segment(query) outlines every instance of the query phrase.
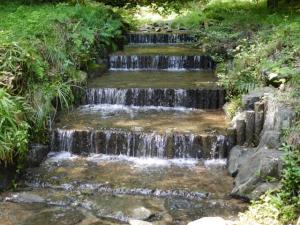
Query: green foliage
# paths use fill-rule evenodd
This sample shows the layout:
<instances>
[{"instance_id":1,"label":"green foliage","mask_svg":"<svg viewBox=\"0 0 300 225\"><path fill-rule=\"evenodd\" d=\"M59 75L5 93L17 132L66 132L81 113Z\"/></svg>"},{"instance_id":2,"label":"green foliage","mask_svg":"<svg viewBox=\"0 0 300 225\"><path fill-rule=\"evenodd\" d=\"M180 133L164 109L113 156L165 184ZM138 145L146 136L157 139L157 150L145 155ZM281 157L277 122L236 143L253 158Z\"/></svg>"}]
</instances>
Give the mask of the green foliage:
<instances>
[{"instance_id":1,"label":"green foliage","mask_svg":"<svg viewBox=\"0 0 300 225\"><path fill-rule=\"evenodd\" d=\"M239 110L242 105L242 101L241 96L235 96L231 98L230 101L225 108L226 115L231 119L235 116L237 111Z\"/></svg>"},{"instance_id":2,"label":"green foliage","mask_svg":"<svg viewBox=\"0 0 300 225\"><path fill-rule=\"evenodd\" d=\"M293 206L294 208L299 210L300 202L300 149L294 146L288 145L282 145L282 150L286 152L286 155L284 161L284 166L282 182L282 190L280 194L281 199L289 206ZM288 217L283 219L289 219L289 214L285 215L282 215ZM292 216L296 216L295 214Z\"/></svg>"},{"instance_id":3,"label":"green foliage","mask_svg":"<svg viewBox=\"0 0 300 225\"><path fill-rule=\"evenodd\" d=\"M183 5L192 0L155 0L157 1L149 0L96 0L103 3L109 5L117 7L125 7L129 8L137 6L137 5L142 6L150 6L154 8L159 8L159 7L163 8L167 11L169 12L173 10L178 11L180 10Z\"/></svg>"},{"instance_id":4,"label":"green foliage","mask_svg":"<svg viewBox=\"0 0 300 225\"><path fill-rule=\"evenodd\" d=\"M295 83L300 81L299 70L295 69L299 66L300 20L299 11L289 9L283 9L275 14L267 9L264 1L258 1L259 3L243 1L230 1L224 2L218 1L214 1L204 7L203 4L196 3L190 4L190 10L184 15L175 20L173 26L184 26L194 30L197 34L199 38L198 47L201 47L208 54L213 55L215 59L219 64L217 71L221 84L227 89L227 93L231 96L244 94L258 86L262 86L271 84L275 86L292 81Z\"/></svg>"},{"instance_id":5,"label":"green foliage","mask_svg":"<svg viewBox=\"0 0 300 225\"><path fill-rule=\"evenodd\" d=\"M12 96L7 93L4 89L0 88L0 163L11 163L17 157L22 157L26 154L28 141L28 135L29 125L26 121L26 112L29 113L29 107L24 103L24 99L17 97Z\"/></svg>"},{"instance_id":6,"label":"green foliage","mask_svg":"<svg viewBox=\"0 0 300 225\"><path fill-rule=\"evenodd\" d=\"M8 1L0 5L1 18L0 29L0 86L12 95L17 96L23 96L17 103L25 102L33 108L31 120L23 120L29 123L20 123L17 128L21 144L22 138L26 139L24 131L27 124L31 124L30 139L36 141L46 141L45 128L49 127L58 109L67 109L74 100L72 88L85 81L81 70L87 69L87 65L95 62L100 58L106 56L107 52L117 48L116 42L121 37L123 26L122 19L108 7L98 3L87 3L83 5L77 4L39 4L25 5L17 1ZM7 150L10 145L10 140L16 140L8 136L1 141L7 142ZM11 162L13 155L7 156L3 155L2 160L6 159ZM7 125L0 133L8 135L12 132L6 132ZM20 152L24 151L24 145L20 144ZM11 146L11 153L16 150L15 146Z\"/></svg>"}]
</instances>

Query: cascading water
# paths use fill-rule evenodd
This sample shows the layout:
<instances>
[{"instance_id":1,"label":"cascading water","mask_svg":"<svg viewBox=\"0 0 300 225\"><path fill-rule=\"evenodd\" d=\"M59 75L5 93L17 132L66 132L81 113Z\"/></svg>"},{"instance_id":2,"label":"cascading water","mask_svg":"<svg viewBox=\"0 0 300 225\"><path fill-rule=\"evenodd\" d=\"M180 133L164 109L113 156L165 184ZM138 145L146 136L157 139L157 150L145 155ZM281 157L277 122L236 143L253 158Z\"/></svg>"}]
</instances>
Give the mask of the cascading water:
<instances>
[{"instance_id":1,"label":"cascading water","mask_svg":"<svg viewBox=\"0 0 300 225\"><path fill-rule=\"evenodd\" d=\"M29 224L33 225L48 224L127 224L130 219L141 219L135 212L152 212L145 220L151 220L155 224L187 224L192 220L205 216L222 216L231 218L241 210L241 203L230 200L227 195L232 189L233 180L223 168L226 164L225 158L229 149L233 144L234 138L228 136L225 131L227 124L224 114L220 109L224 105L225 94L223 90L214 86L203 86L203 80L215 83L214 79L199 79L203 74L199 71L191 73L184 71L184 76L174 78L169 74L165 81L153 82L153 70L192 70L212 70L215 63L208 57L203 56L161 55L111 55L110 60L110 69L123 71L130 70L152 70L145 73L138 83L134 80L139 75L129 79L132 72L128 72L124 79L121 74L109 80L102 85L96 82L87 90L82 99L81 106L68 112L60 113L52 131L51 150L56 151L48 155L48 159L39 167L28 169L25 178L25 190L20 184L20 192L15 192L8 196L0 206L0 221L8 221L8 224ZM132 35L128 37L130 43L175 43L183 41L188 42L193 40L183 34L152 34ZM221 167L206 168L221 161ZM169 72L159 72L158 77ZM174 52L179 49L167 49ZM182 77L189 77L188 81ZM124 80L120 84L119 78ZM116 85L111 84L112 79Z\"/></svg>"},{"instance_id":2,"label":"cascading water","mask_svg":"<svg viewBox=\"0 0 300 225\"><path fill-rule=\"evenodd\" d=\"M85 93L85 97L83 101L84 104L118 104L125 105L126 101L126 97L127 91L125 90L113 88L88 88Z\"/></svg>"},{"instance_id":3,"label":"cascading water","mask_svg":"<svg viewBox=\"0 0 300 225\"><path fill-rule=\"evenodd\" d=\"M186 43L190 42L194 42L195 40L194 36L191 35L186 33L129 33L127 36L127 40L129 44L173 44L185 42Z\"/></svg>"},{"instance_id":4,"label":"cascading water","mask_svg":"<svg viewBox=\"0 0 300 225\"><path fill-rule=\"evenodd\" d=\"M132 88L128 89L110 88L88 88L83 98L82 104L118 104L123 105L146 106L155 106L178 107L196 108L203 109L218 109L223 107L225 100L225 93L223 89L212 89L208 90L204 89L178 89L162 88L158 89L150 88Z\"/></svg>"},{"instance_id":5,"label":"cascading water","mask_svg":"<svg viewBox=\"0 0 300 225\"><path fill-rule=\"evenodd\" d=\"M226 150L226 137L221 135L219 136L206 136L191 134L182 134L178 133L172 134L166 134L150 133L126 131L110 130L101 130L87 131L56 129L52 138L52 151L64 151L74 153L83 153L87 154L96 153L115 155L124 155L136 157L176 158L212 158L218 157L224 152L217 152L222 150Z\"/></svg>"},{"instance_id":6,"label":"cascading water","mask_svg":"<svg viewBox=\"0 0 300 225\"><path fill-rule=\"evenodd\" d=\"M73 142L74 138L73 136L75 132L74 130L60 130L60 134L56 136L56 135L53 131L52 136L51 145L51 149L58 148L56 149L60 149L60 151L64 151L69 152L73 147Z\"/></svg>"},{"instance_id":7,"label":"cascading water","mask_svg":"<svg viewBox=\"0 0 300 225\"><path fill-rule=\"evenodd\" d=\"M165 70L169 71L190 70L214 70L215 66L214 62L210 57L206 56L178 56L156 55L110 55L109 60L109 66L111 71L120 71L151 70Z\"/></svg>"}]
</instances>

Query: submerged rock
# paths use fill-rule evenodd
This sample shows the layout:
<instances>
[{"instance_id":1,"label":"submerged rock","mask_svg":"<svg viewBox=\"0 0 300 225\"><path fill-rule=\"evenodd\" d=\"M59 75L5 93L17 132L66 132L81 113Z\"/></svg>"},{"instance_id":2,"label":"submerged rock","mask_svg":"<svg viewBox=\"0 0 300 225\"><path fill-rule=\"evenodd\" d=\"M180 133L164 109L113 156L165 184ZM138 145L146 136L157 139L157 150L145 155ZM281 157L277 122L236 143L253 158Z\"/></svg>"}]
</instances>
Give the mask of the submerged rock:
<instances>
[{"instance_id":1,"label":"submerged rock","mask_svg":"<svg viewBox=\"0 0 300 225\"><path fill-rule=\"evenodd\" d=\"M226 222L223 218L219 217L204 217L198 220L194 221L193 221L187 224L190 225L226 225L230 224Z\"/></svg>"},{"instance_id":2,"label":"submerged rock","mask_svg":"<svg viewBox=\"0 0 300 225\"><path fill-rule=\"evenodd\" d=\"M129 224L132 225L152 225L152 223L140 220L129 220Z\"/></svg>"},{"instance_id":3,"label":"submerged rock","mask_svg":"<svg viewBox=\"0 0 300 225\"><path fill-rule=\"evenodd\" d=\"M150 218L150 217L154 215L150 210L144 207L140 207L135 209L134 209L131 216L133 219L142 220L146 220Z\"/></svg>"},{"instance_id":4,"label":"submerged rock","mask_svg":"<svg viewBox=\"0 0 300 225\"><path fill-rule=\"evenodd\" d=\"M78 210L69 209L65 209L61 210L62 209L59 209L55 210L49 210L43 211L37 214L32 215L24 221L23 222L22 224L38 225L42 224L53 225L58 225L56 224L65 225L78 224L85 219L85 216Z\"/></svg>"},{"instance_id":5,"label":"submerged rock","mask_svg":"<svg viewBox=\"0 0 300 225\"><path fill-rule=\"evenodd\" d=\"M18 203L41 203L45 202L45 199L38 195L30 193L24 192L20 193L19 193L11 195L11 197L8 197L4 200L6 201Z\"/></svg>"}]
</instances>

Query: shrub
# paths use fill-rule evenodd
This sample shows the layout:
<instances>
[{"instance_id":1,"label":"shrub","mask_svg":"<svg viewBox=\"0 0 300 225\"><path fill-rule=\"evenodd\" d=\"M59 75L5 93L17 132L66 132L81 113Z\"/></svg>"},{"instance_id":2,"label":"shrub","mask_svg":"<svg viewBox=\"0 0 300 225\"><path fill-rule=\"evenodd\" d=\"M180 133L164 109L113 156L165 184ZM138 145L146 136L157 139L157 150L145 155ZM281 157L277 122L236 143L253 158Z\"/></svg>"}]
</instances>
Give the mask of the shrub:
<instances>
[{"instance_id":1,"label":"shrub","mask_svg":"<svg viewBox=\"0 0 300 225\"><path fill-rule=\"evenodd\" d=\"M53 119L58 109L65 109L69 107L74 99L72 88L84 82L86 77L81 70L85 70L89 64L97 61L108 52L117 48L116 42L121 38L123 26L122 19L117 15L110 8L98 3L88 3L84 5L54 4L39 4L27 5L21 4L17 1L0 4L1 17L0 30L0 88L3 88L18 106L29 105L33 108L31 120L24 118L23 123L14 128L19 131L18 136L20 145L17 149L10 144L17 141L10 136L2 139L5 144L6 152L25 151L25 136L30 134L30 141L47 142L46 130L50 127ZM7 126L0 130L0 135L8 135L13 133ZM3 155L2 159L11 162L13 154ZM14 107L9 107L7 112L14 115ZM30 131L26 128L28 124L32 125ZM22 98L12 96L22 96Z\"/></svg>"}]
</instances>

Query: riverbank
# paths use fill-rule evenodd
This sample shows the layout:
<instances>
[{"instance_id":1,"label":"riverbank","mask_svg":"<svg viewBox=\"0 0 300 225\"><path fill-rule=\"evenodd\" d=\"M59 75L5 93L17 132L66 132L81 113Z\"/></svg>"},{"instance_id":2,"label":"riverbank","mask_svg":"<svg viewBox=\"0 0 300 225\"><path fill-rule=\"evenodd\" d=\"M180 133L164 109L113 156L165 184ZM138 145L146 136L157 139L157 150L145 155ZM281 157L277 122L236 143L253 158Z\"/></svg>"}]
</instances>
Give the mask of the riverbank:
<instances>
[{"instance_id":1,"label":"riverbank","mask_svg":"<svg viewBox=\"0 0 300 225\"><path fill-rule=\"evenodd\" d=\"M74 100L74 88L85 83L88 71L92 71L100 67L95 65L101 63L109 51L116 50L118 43L122 43L123 22L120 16L116 14L107 6L95 3L81 5L63 4L25 4L20 1L5 1L0 4L1 19L0 30L0 86L1 90L0 101L1 106L0 115L1 119L0 138L1 145L0 150L0 158L1 164L14 164L19 172L24 165L29 143L48 143L48 130L51 126L57 111L71 107Z\"/></svg>"}]
</instances>

